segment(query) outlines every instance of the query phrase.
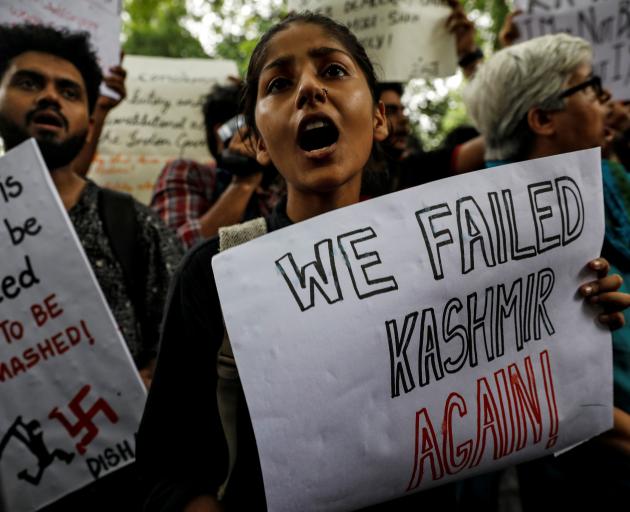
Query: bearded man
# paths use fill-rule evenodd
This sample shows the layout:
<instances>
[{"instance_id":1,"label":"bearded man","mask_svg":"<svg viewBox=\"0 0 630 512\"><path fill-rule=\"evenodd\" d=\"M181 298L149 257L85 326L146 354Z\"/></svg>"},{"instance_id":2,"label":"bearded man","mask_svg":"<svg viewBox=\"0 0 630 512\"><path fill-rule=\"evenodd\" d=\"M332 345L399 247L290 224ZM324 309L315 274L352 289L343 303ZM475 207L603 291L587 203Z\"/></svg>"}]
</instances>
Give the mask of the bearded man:
<instances>
[{"instance_id":1,"label":"bearded man","mask_svg":"<svg viewBox=\"0 0 630 512\"><path fill-rule=\"evenodd\" d=\"M157 351L158 331L169 281L182 252L179 242L150 209L127 196L107 191L74 173L72 163L91 135L91 116L98 97L102 75L86 34L61 31L48 27L32 25L0 26L0 135L7 151L31 137L36 140L63 204L66 209L137 367L146 384L150 384L153 362ZM133 509L133 475L125 468L104 479L99 491L93 488L73 494L59 502L55 510L98 510Z\"/></svg>"}]
</instances>

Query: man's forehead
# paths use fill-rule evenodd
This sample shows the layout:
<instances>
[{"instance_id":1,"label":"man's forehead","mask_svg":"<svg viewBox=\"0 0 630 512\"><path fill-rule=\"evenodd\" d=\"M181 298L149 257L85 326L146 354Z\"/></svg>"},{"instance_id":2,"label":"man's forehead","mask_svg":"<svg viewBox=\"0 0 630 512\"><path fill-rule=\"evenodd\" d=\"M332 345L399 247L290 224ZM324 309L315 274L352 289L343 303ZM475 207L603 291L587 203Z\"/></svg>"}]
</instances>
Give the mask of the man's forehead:
<instances>
[{"instance_id":1,"label":"man's forehead","mask_svg":"<svg viewBox=\"0 0 630 512\"><path fill-rule=\"evenodd\" d=\"M386 89L381 93L380 98L385 104L390 104L401 105L401 96L395 91L390 89Z\"/></svg>"},{"instance_id":2,"label":"man's forehead","mask_svg":"<svg viewBox=\"0 0 630 512\"><path fill-rule=\"evenodd\" d=\"M38 73L46 77L57 80L61 79L74 81L85 88L85 84L82 76L80 72L73 63L59 56L43 52L35 51L27 51L13 58L10 62L6 75L13 75L18 72L26 70Z\"/></svg>"}]
</instances>

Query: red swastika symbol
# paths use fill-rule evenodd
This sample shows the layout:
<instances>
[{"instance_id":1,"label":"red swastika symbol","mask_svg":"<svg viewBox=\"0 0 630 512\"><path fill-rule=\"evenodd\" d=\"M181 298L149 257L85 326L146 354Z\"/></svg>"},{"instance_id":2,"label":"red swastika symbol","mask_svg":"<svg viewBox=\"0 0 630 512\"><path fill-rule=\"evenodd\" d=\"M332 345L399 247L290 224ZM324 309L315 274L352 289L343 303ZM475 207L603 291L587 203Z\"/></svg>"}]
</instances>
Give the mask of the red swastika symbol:
<instances>
[{"instance_id":1,"label":"red swastika symbol","mask_svg":"<svg viewBox=\"0 0 630 512\"><path fill-rule=\"evenodd\" d=\"M102 398L97 399L91 407L86 411L82 408L80 404L89 392L92 387L89 385L84 385L77 395L70 401L68 407L77 420L73 425L56 406L50 413L49 418L59 420L69 433L71 437L75 437L85 430L85 434L76 446L78 452L82 455L85 453L87 445L98 435L99 429L92 420L101 411L111 423L117 423L119 418L115 411L110 406L107 401Z\"/></svg>"}]
</instances>

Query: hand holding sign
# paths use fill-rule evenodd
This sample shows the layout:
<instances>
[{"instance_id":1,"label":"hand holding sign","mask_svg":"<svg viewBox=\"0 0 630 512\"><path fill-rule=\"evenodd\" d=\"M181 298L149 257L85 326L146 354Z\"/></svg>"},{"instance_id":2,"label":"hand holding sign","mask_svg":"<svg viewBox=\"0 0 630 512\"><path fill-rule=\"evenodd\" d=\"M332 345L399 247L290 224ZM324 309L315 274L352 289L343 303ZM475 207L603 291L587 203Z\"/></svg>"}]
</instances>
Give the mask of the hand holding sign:
<instances>
[{"instance_id":1,"label":"hand holding sign","mask_svg":"<svg viewBox=\"0 0 630 512\"><path fill-rule=\"evenodd\" d=\"M597 272L599 279L585 284L580 287L579 291L583 297L587 298L589 303L601 306L605 311L598 317L601 322L609 326L611 330L619 329L624 326L625 321L623 311L630 306L630 295L618 291L623 281L619 274L608 275L610 268L608 261L603 258L599 258L588 263L588 268Z\"/></svg>"},{"instance_id":2,"label":"hand holding sign","mask_svg":"<svg viewBox=\"0 0 630 512\"><path fill-rule=\"evenodd\" d=\"M129 75L124 75L127 99L108 114L99 144L99 151L90 170L91 177L100 185L130 193L143 202L148 203L157 177L167 162L179 158L183 158L206 162L212 158L207 147L202 111L203 100L215 83L225 81L228 76L237 74L236 64L231 61L218 61L207 59L180 59L134 56L126 55L124 63ZM121 69L115 73L118 83L124 77Z\"/></svg>"}]
</instances>

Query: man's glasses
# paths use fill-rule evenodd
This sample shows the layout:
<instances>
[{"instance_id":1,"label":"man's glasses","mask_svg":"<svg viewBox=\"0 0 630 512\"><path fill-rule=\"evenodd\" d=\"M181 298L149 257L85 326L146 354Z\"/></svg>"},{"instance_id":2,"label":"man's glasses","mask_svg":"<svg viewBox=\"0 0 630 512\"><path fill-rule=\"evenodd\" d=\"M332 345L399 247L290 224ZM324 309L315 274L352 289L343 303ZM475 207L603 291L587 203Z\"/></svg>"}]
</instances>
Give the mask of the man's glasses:
<instances>
[{"instance_id":1,"label":"man's glasses","mask_svg":"<svg viewBox=\"0 0 630 512\"><path fill-rule=\"evenodd\" d=\"M592 75L589 79L565 90L560 93L559 98L562 99L570 96L582 90L591 90L597 100L603 103L610 99L610 93L602 87L601 78L596 75Z\"/></svg>"}]
</instances>

